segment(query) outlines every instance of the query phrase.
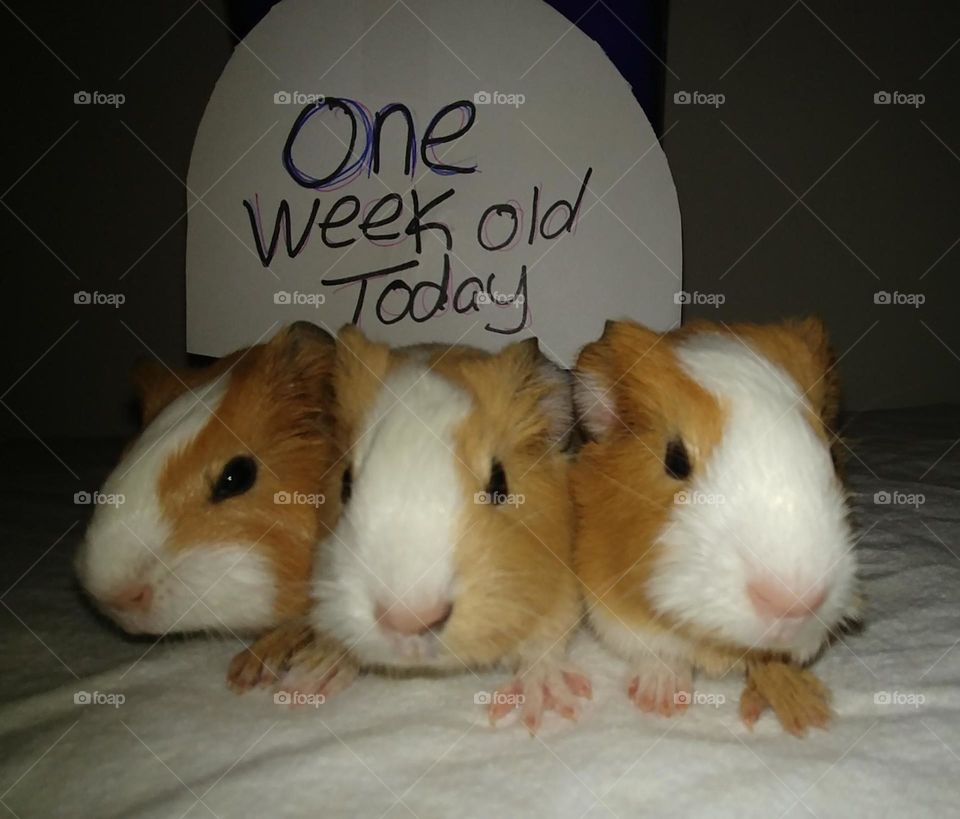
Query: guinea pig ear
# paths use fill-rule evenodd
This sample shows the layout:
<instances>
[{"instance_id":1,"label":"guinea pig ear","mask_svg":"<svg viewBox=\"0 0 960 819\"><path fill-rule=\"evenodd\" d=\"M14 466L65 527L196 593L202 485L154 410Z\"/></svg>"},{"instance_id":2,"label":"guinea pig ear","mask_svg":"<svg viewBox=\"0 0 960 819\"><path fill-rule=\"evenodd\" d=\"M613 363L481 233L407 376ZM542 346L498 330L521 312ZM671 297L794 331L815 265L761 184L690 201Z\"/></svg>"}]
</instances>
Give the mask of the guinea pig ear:
<instances>
[{"instance_id":1,"label":"guinea pig ear","mask_svg":"<svg viewBox=\"0 0 960 819\"><path fill-rule=\"evenodd\" d=\"M595 440L601 440L624 424L620 419L622 410L621 404L625 390L624 379L633 372L639 376L638 363L662 340L662 336L634 322L607 320L601 338L585 346L580 352L573 374L573 389L575 410L578 421L582 423L588 435Z\"/></svg>"},{"instance_id":2,"label":"guinea pig ear","mask_svg":"<svg viewBox=\"0 0 960 819\"><path fill-rule=\"evenodd\" d=\"M389 345L371 341L358 326L349 324L342 327L337 333L337 355L338 367L348 373L365 370L379 381L385 375L390 354L390 349Z\"/></svg>"},{"instance_id":3,"label":"guinea pig ear","mask_svg":"<svg viewBox=\"0 0 960 819\"><path fill-rule=\"evenodd\" d=\"M811 375L815 377L812 385L803 387L811 404L818 413L827 429L835 432L839 413L840 395L839 373L836 368L836 357L829 340L828 330L823 320L814 315L803 319L785 323L787 329L793 331L803 342L810 355Z\"/></svg>"},{"instance_id":4,"label":"guinea pig ear","mask_svg":"<svg viewBox=\"0 0 960 819\"><path fill-rule=\"evenodd\" d=\"M137 397L141 413L141 424L143 428L149 425L158 414L175 399L184 393L189 389L190 374L186 372L178 373L169 368L157 359L141 359L135 363L131 373L131 378Z\"/></svg>"},{"instance_id":5,"label":"guinea pig ear","mask_svg":"<svg viewBox=\"0 0 960 819\"><path fill-rule=\"evenodd\" d=\"M323 329L309 321L298 321L280 330L264 347L264 352L273 365L270 370L282 390L291 393L290 398L300 397L311 403L329 402L329 379L335 357L335 338Z\"/></svg>"},{"instance_id":6,"label":"guinea pig ear","mask_svg":"<svg viewBox=\"0 0 960 819\"><path fill-rule=\"evenodd\" d=\"M363 416L369 407L373 405L381 388L389 366L391 349L388 345L374 342L368 339L358 327L348 324L341 328L337 333L336 358L334 381L338 407L347 426Z\"/></svg>"},{"instance_id":7,"label":"guinea pig ear","mask_svg":"<svg viewBox=\"0 0 960 819\"><path fill-rule=\"evenodd\" d=\"M825 323L818 317L811 316L801 319L791 319L766 327L757 327L750 340L760 351L789 374L796 382L814 411L829 430L835 430L839 408L839 377L834 367L835 359Z\"/></svg>"},{"instance_id":8,"label":"guinea pig ear","mask_svg":"<svg viewBox=\"0 0 960 819\"><path fill-rule=\"evenodd\" d=\"M532 337L506 347L499 355L516 362L522 378L520 390L535 391L538 403L546 420L547 434L551 443L564 444L574 430L573 407L570 373L547 357L540 348L538 338Z\"/></svg>"},{"instance_id":9,"label":"guinea pig ear","mask_svg":"<svg viewBox=\"0 0 960 819\"><path fill-rule=\"evenodd\" d=\"M266 345L267 350L277 353L278 357L295 364L302 361L309 361L318 354L322 357L328 357L334 349L335 341L332 335L320 327L308 321L297 321L281 329Z\"/></svg>"}]
</instances>

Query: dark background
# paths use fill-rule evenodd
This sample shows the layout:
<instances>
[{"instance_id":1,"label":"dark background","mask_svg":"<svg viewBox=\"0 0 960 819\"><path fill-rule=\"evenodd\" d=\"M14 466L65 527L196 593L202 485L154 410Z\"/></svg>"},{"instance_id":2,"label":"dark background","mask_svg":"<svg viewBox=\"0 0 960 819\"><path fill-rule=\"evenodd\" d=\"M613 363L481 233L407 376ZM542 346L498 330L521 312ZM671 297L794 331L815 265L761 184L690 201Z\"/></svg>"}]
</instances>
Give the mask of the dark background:
<instances>
[{"instance_id":1,"label":"dark background","mask_svg":"<svg viewBox=\"0 0 960 819\"><path fill-rule=\"evenodd\" d=\"M952 3L769 1L577 2L556 0L553 5L600 43L631 84L663 141L675 177L683 220L685 290L724 296L724 306L686 308L687 316L760 321L811 311L826 318L839 352L847 408L860 409L960 401L959 249L960 131L956 91L960 76L960 7ZM238 37L270 4L214 0L81 4L8 0L0 10L5 94L0 221L4 246L3 359L0 374L0 437L30 439L39 457L55 458L60 436L124 436L135 429L126 374L135 359L154 354L173 366L184 364L185 179L194 135L205 103ZM122 310L73 304L76 290L125 293ZM79 89L125 93L123 108L72 105ZM926 95L922 106L874 105L874 93L885 90ZM923 294L923 307L874 304L877 291ZM682 91L724 94L720 107L676 104L673 96ZM130 132L145 136L153 155Z\"/></svg>"}]
</instances>

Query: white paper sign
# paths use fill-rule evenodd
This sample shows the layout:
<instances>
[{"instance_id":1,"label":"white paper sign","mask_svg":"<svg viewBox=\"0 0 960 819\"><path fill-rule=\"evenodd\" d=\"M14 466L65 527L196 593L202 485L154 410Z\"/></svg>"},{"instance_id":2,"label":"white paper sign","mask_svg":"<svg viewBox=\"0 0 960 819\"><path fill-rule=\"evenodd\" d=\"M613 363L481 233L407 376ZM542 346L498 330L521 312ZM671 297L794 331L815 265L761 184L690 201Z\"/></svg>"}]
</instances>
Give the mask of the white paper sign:
<instances>
[{"instance_id":1,"label":"white paper sign","mask_svg":"<svg viewBox=\"0 0 960 819\"><path fill-rule=\"evenodd\" d=\"M457 341L492 349L535 333L546 351L568 365L581 345L599 336L606 318L631 317L663 330L679 320L681 236L677 198L664 153L629 87L596 43L540 0L367 0L355 3L284 0L237 47L210 99L196 138L189 173L187 268L188 350L218 356L258 340L277 323L307 318L333 331L352 320L375 338L397 343Z\"/></svg>"}]
</instances>

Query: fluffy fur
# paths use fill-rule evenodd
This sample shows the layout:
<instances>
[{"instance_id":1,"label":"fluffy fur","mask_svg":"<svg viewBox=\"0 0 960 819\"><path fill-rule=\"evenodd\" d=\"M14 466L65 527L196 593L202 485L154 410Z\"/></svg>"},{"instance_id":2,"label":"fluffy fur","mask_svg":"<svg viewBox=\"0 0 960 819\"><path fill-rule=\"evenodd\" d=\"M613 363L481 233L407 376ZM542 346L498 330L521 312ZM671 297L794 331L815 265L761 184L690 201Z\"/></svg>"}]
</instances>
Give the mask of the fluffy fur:
<instances>
[{"instance_id":1,"label":"fluffy fur","mask_svg":"<svg viewBox=\"0 0 960 819\"><path fill-rule=\"evenodd\" d=\"M323 544L317 572L315 625L347 644L365 665L452 669L534 660L564 638L577 621L577 593L571 562L573 516L567 488L567 457L556 444L570 410L569 387L555 376L556 368L541 356L534 343L512 345L496 356L465 348L422 348L409 352L370 343L356 328L342 330L336 384L343 429L352 430L350 458L354 492L332 537ZM442 630L396 640L383 635L374 618L375 604L393 605L398 600L417 606L443 598L452 602L452 614ZM476 502L475 496L486 489L494 459L504 465L509 493L524 502L493 505Z\"/></svg>"},{"instance_id":2,"label":"fluffy fur","mask_svg":"<svg viewBox=\"0 0 960 819\"><path fill-rule=\"evenodd\" d=\"M203 629L264 629L287 617L303 614L308 605L313 543L332 526L339 512L339 473L331 468L339 455L331 415L330 372L333 360L334 340L313 326L300 323L284 329L268 343L235 353L204 369L172 373L157 364L142 366L135 372L146 427L105 482L103 492L125 495L123 504L97 507L76 561L79 579L99 607L128 631L156 634ZM214 503L211 492L224 466L237 455L251 455L257 462L257 481L246 493ZM149 607L125 607L116 603L126 589L143 585L153 590ZM279 491L300 498L325 496L325 503L275 503Z\"/></svg>"},{"instance_id":3,"label":"fluffy fur","mask_svg":"<svg viewBox=\"0 0 960 819\"><path fill-rule=\"evenodd\" d=\"M777 657L795 665L812 659L854 604L855 564L843 490L831 464L828 431L835 419L838 397L823 325L813 319L770 326L697 324L662 336L630 322L610 322L602 338L582 351L575 374L576 403L594 440L583 449L572 477L579 522L576 562L594 629L607 644L631 661L637 674L630 693L642 708L672 713L690 687L694 667L719 675L749 660ZM807 617L762 617L752 604L746 586L755 581L771 584L802 602L824 595ZM663 465L669 441L683 441L692 470L687 478L671 477Z\"/></svg>"},{"instance_id":4,"label":"fluffy fur","mask_svg":"<svg viewBox=\"0 0 960 819\"><path fill-rule=\"evenodd\" d=\"M511 345L495 356L472 348L428 346L397 350L368 341L358 329L349 326L340 332L336 373L337 422L347 441L352 493L334 532L320 545L315 587L316 604L310 619L317 638L292 659L285 686L330 693L362 667L393 672L445 672L502 665L520 670L511 692L526 691L523 720L533 731L543 708L553 708L570 717L574 712L571 697L588 693L587 681L563 667L566 645L580 617L577 584L572 567L573 510L568 488L568 459L563 450L572 412L569 384L562 372L541 355L534 340ZM385 628L377 611L403 605L414 611L445 602L453 606L443 626L404 636ZM487 488L495 460L502 465L507 481L507 502L495 505L476 501ZM231 679L249 685L261 680L248 659L236 663ZM301 637L296 629L288 629L293 644ZM502 715L498 704L490 709L492 719Z\"/></svg>"}]
</instances>

